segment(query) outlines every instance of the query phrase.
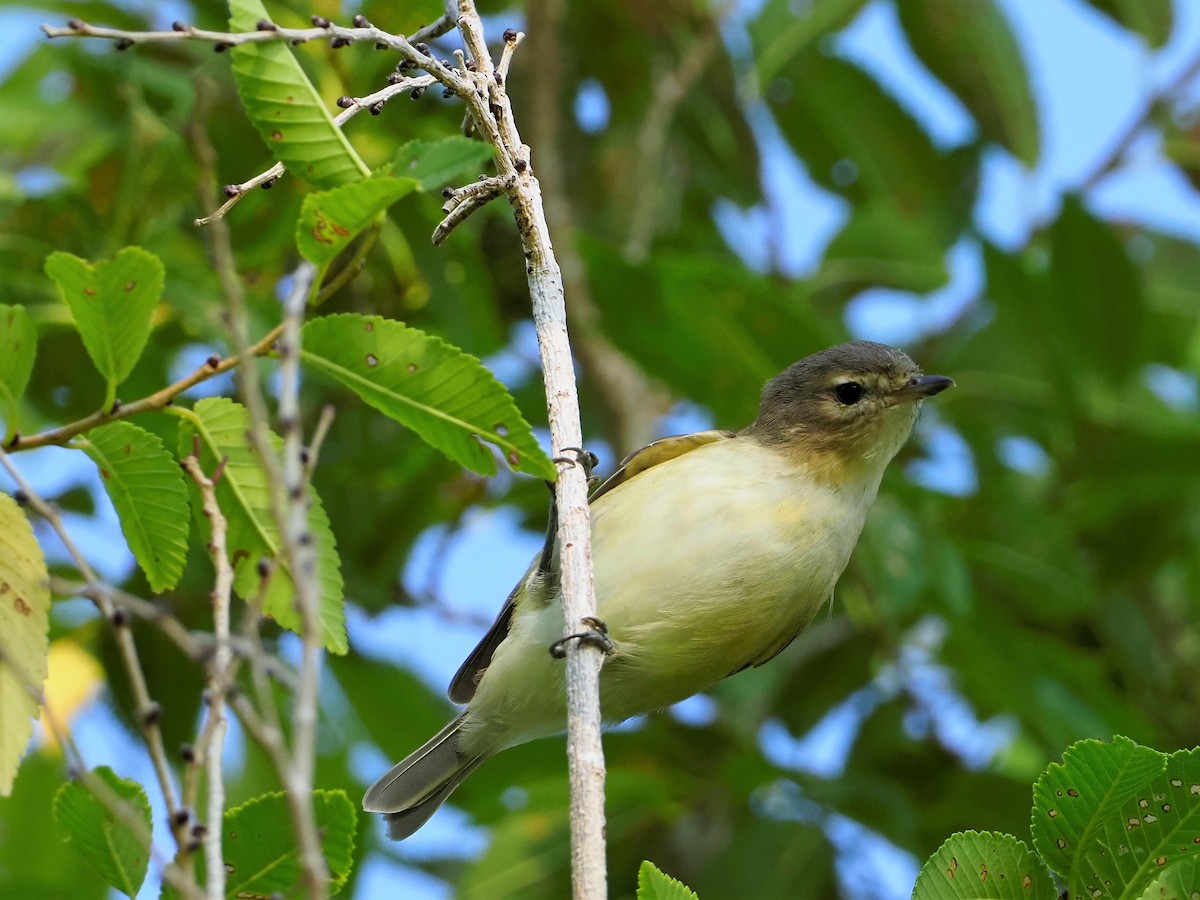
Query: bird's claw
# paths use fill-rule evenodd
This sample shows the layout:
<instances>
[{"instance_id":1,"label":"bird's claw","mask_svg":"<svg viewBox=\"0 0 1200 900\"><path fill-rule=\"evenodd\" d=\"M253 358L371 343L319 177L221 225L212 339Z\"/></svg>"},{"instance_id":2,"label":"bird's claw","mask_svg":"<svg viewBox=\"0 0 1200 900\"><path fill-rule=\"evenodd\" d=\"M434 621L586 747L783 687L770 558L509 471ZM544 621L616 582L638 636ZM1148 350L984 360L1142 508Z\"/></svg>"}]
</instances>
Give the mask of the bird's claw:
<instances>
[{"instance_id":1,"label":"bird's claw","mask_svg":"<svg viewBox=\"0 0 1200 900\"><path fill-rule=\"evenodd\" d=\"M588 616L581 619L582 623L588 627L587 631L566 636L550 645L549 650L551 656L556 659L563 659L566 655L566 645L574 639L580 643L596 647L606 655L611 654L615 648L615 644L609 634L607 624L595 617Z\"/></svg>"},{"instance_id":2,"label":"bird's claw","mask_svg":"<svg viewBox=\"0 0 1200 900\"><path fill-rule=\"evenodd\" d=\"M596 454L581 447L563 447L560 455L553 457L553 462L566 464L572 466L578 465L582 467L586 477L591 478L593 469L599 464L599 458ZM564 455L570 453L574 456Z\"/></svg>"}]
</instances>

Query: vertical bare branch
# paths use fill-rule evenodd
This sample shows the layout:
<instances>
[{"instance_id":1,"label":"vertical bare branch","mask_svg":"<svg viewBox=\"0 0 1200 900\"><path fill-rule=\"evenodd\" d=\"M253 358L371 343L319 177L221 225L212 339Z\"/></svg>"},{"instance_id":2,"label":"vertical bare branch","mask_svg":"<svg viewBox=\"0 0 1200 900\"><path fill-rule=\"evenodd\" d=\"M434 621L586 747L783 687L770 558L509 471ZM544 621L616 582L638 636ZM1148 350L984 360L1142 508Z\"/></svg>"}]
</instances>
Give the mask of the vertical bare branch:
<instances>
[{"instance_id":1,"label":"vertical bare branch","mask_svg":"<svg viewBox=\"0 0 1200 900\"><path fill-rule=\"evenodd\" d=\"M540 186L530 163L530 149L520 141L504 81L495 69L484 42L483 27L472 0L459 0L459 28L476 69L470 74L477 90L463 97L481 132L496 149L498 175L504 181L524 250L533 311L543 368L554 456L559 457L582 445L579 405L567 325L562 275L553 251L543 207ZM568 748L571 797L572 869L574 898L596 900L606 897L604 786L605 775L599 696L599 674L604 658L601 650L581 641L567 642ZM582 467L562 463L556 486L562 578L562 600L565 634L584 631L586 618L596 615L586 477ZM515 44L520 37L510 31L505 40Z\"/></svg>"}]
</instances>

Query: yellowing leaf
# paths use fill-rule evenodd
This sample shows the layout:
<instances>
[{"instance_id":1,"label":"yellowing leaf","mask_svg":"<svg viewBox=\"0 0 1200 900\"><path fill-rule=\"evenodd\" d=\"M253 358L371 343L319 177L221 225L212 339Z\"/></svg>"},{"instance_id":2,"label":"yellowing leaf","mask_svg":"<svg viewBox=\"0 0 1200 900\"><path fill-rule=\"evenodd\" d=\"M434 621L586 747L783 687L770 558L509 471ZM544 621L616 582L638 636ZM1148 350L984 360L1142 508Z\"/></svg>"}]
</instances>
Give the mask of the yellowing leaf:
<instances>
[{"instance_id":1,"label":"yellowing leaf","mask_svg":"<svg viewBox=\"0 0 1200 900\"><path fill-rule=\"evenodd\" d=\"M8 797L21 757L32 733L33 719L39 709L28 688L40 689L47 673L49 592L48 575L43 555L24 512L10 496L0 493L0 795Z\"/></svg>"}]
</instances>

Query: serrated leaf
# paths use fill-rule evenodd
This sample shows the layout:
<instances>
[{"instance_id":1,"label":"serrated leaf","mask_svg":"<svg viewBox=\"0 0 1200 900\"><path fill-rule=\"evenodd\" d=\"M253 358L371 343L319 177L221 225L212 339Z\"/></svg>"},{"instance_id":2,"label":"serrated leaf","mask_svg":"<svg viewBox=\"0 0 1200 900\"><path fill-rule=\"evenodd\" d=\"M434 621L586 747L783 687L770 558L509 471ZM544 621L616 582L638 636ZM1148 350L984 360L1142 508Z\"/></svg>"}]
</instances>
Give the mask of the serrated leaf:
<instances>
[{"instance_id":1,"label":"serrated leaf","mask_svg":"<svg viewBox=\"0 0 1200 900\"><path fill-rule=\"evenodd\" d=\"M912 894L913 900L1057 900L1058 894L1052 878L1044 863L1023 842L1008 834L970 831L952 835L929 859L921 869Z\"/></svg>"},{"instance_id":2,"label":"serrated leaf","mask_svg":"<svg viewBox=\"0 0 1200 900\"><path fill-rule=\"evenodd\" d=\"M79 445L97 465L103 485L113 503L129 546L155 592L168 590L177 584L184 567L189 526L187 488L179 465L157 436L128 422L114 422L89 431Z\"/></svg>"},{"instance_id":3,"label":"serrated leaf","mask_svg":"<svg viewBox=\"0 0 1200 900\"><path fill-rule=\"evenodd\" d=\"M649 861L643 861L638 872L638 885L637 900L698 900L697 894L681 882L665 874Z\"/></svg>"},{"instance_id":4,"label":"serrated leaf","mask_svg":"<svg viewBox=\"0 0 1200 900\"><path fill-rule=\"evenodd\" d=\"M509 394L479 360L437 338L384 317L340 314L311 320L304 325L301 354L306 366L345 385L370 405L417 432L427 442L461 465L488 476L497 472L493 455L481 440L498 446L512 469L553 481L556 470L538 444Z\"/></svg>"},{"instance_id":5,"label":"serrated leaf","mask_svg":"<svg viewBox=\"0 0 1200 900\"><path fill-rule=\"evenodd\" d=\"M179 431L179 455L192 453L194 435L200 435L200 460L205 472L212 472L223 458L228 460L216 487L217 501L228 522L227 550L235 571L234 590L244 598L256 597L260 586L258 562L263 559L275 561L262 610L285 628L300 633L301 619L295 604L294 580L288 564L280 558L281 535L271 511L267 477L246 438L250 423L248 410L226 398L208 398L197 402L191 413L185 415ZM326 512L317 494L312 489L309 522L315 545L319 586L319 615L324 645L330 652L341 654L348 650L344 616L343 582L335 542ZM282 440L272 433L271 444L276 453L282 449ZM193 506L199 512L199 504L194 499Z\"/></svg>"},{"instance_id":6,"label":"serrated leaf","mask_svg":"<svg viewBox=\"0 0 1200 900\"><path fill-rule=\"evenodd\" d=\"M37 329L23 306L0 305L0 411L4 416L8 438L17 430L17 404L27 387L32 370L37 348Z\"/></svg>"},{"instance_id":7,"label":"serrated leaf","mask_svg":"<svg viewBox=\"0 0 1200 900\"><path fill-rule=\"evenodd\" d=\"M410 178L375 176L364 180L309 195L304 200L297 223L296 240L300 254L323 271L373 219L395 202L417 188L417 182Z\"/></svg>"},{"instance_id":8,"label":"serrated leaf","mask_svg":"<svg viewBox=\"0 0 1200 900\"><path fill-rule=\"evenodd\" d=\"M329 187L359 180L369 174L369 170L330 115L316 90L288 47L282 42L241 44L232 48L232 67L239 95L247 114L267 145L270 152L294 174L311 184ZM263 4L257 0L231 0L230 31L255 31L257 20L270 18Z\"/></svg>"},{"instance_id":9,"label":"serrated leaf","mask_svg":"<svg viewBox=\"0 0 1200 900\"><path fill-rule=\"evenodd\" d=\"M299 851L284 793L271 793L256 798L239 807L226 810L223 821L223 857L227 869L226 894L227 898L267 897L279 892L288 897L301 895ZM357 818L354 806L343 791L313 791L315 822L321 836L322 848L331 877L330 893L336 893L346 881L352 864Z\"/></svg>"},{"instance_id":10,"label":"serrated leaf","mask_svg":"<svg viewBox=\"0 0 1200 900\"><path fill-rule=\"evenodd\" d=\"M0 665L0 796L8 796L20 761L33 730L33 720L38 716L38 705L27 689L28 685L41 689L47 674L50 596L48 575L43 555L24 512L12 497L0 492L0 652L6 662Z\"/></svg>"},{"instance_id":11,"label":"serrated leaf","mask_svg":"<svg viewBox=\"0 0 1200 900\"><path fill-rule=\"evenodd\" d=\"M1123 800L1097 823L1097 829L1075 855L1074 866L1065 879L1073 896L1128 900L1142 896L1166 868L1200 855L1200 748L1179 751L1165 758L1165 768L1153 775L1131 794L1123 792Z\"/></svg>"},{"instance_id":12,"label":"serrated leaf","mask_svg":"<svg viewBox=\"0 0 1200 900\"><path fill-rule=\"evenodd\" d=\"M86 860L99 871L110 884L130 897L135 897L146 875L150 853L151 813L148 799L143 789L137 782L119 777L109 767L98 767L90 773L125 805L128 813L141 819L145 826L143 838L99 796L95 795L83 782L71 782L63 785L54 798L55 818L66 833L69 841Z\"/></svg>"},{"instance_id":13,"label":"serrated leaf","mask_svg":"<svg viewBox=\"0 0 1200 900\"><path fill-rule=\"evenodd\" d=\"M111 406L117 386L127 377L141 355L150 335L152 315L165 286L162 262L153 254L139 247L126 247L112 259L92 264L71 254L59 251L50 255L45 262L45 272L58 286L62 297L72 312L82 340L92 360L108 383L104 407Z\"/></svg>"},{"instance_id":14,"label":"serrated leaf","mask_svg":"<svg viewBox=\"0 0 1200 900\"><path fill-rule=\"evenodd\" d=\"M1020 48L1008 25L1005 17L993 0L902 0L896 6L911 48L930 71L962 100L977 122L984 138L1005 147L1030 168L1036 164L1040 152L1037 112Z\"/></svg>"},{"instance_id":15,"label":"serrated leaf","mask_svg":"<svg viewBox=\"0 0 1200 900\"><path fill-rule=\"evenodd\" d=\"M1182 859L1172 860L1157 876L1140 896L1137 900L1195 900L1200 889L1200 855L1193 854Z\"/></svg>"},{"instance_id":16,"label":"serrated leaf","mask_svg":"<svg viewBox=\"0 0 1200 900\"><path fill-rule=\"evenodd\" d=\"M437 190L471 173L477 173L480 168L492 159L493 149L487 144L458 135L434 141L412 140L400 146L394 158L393 175L415 179L422 191Z\"/></svg>"},{"instance_id":17,"label":"serrated leaf","mask_svg":"<svg viewBox=\"0 0 1200 900\"><path fill-rule=\"evenodd\" d=\"M1164 755L1118 735L1109 743L1093 740L1081 741L1071 746L1063 755L1063 762L1051 764L1034 785L1034 807L1031 827L1035 848L1058 875L1074 886L1078 874L1086 868L1089 876L1094 870L1084 864L1115 821L1120 829L1126 825L1120 811L1135 803L1148 782L1163 771L1167 761ZM1115 854L1115 843L1108 848Z\"/></svg>"}]
</instances>

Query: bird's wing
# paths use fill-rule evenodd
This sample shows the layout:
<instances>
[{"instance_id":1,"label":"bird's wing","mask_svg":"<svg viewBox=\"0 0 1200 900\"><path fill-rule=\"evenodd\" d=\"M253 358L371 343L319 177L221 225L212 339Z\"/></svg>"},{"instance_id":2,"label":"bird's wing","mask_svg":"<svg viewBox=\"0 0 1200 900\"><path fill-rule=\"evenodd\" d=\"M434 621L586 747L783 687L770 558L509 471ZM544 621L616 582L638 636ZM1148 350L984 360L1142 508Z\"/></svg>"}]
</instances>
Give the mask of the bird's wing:
<instances>
[{"instance_id":1,"label":"bird's wing","mask_svg":"<svg viewBox=\"0 0 1200 900\"><path fill-rule=\"evenodd\" d=\"M536 571L539 559L535 559L529 570L509 595L493 624L453 677L448 690L448 697L455 703L466 704L473 698L477 686L488 666L496 649L506 638L517 601L523 591L534 591L548 587L546 583L551 580L543 577ZM734 431L711 430L697 433L668 437L651 443L626 457L617 471L594 491L589 499L590 503L655 465L677 457L706 444L734 437Z\"/></svg>"},{"instance_id":2,"label":"bird's wing","mask_svg":"<svg viewBox=\"0 0 1200 900\"><path fill-rule=\"evenodd\" d=\"M627 456L622 462L618 470L595 490L589 498L590 502L594 502L603 495L613 490L642 472L654 466L675 458L704 445L735 437L735 432L723 430L710 430L688 434L668 437L651 443Z\"/></svg>"}]
</instances>

